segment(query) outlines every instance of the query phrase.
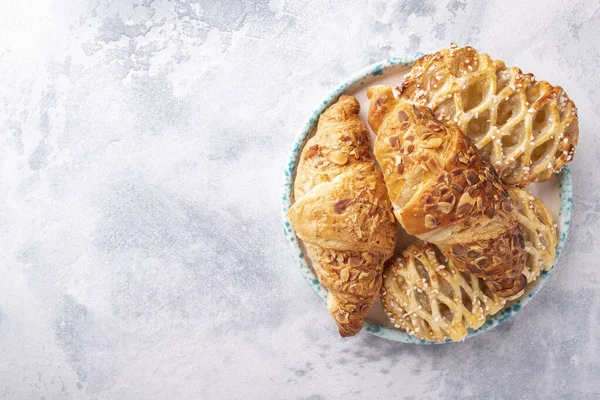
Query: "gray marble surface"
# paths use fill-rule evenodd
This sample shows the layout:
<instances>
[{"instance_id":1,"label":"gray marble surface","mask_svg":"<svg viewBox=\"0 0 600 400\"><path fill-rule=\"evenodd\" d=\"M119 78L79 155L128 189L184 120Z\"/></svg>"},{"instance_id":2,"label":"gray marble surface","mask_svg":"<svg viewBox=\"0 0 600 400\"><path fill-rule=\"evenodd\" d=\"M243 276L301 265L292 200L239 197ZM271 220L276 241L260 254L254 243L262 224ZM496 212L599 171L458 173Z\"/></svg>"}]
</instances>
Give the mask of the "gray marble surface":
<instances>
[{"instance_id":1,"label":"gray marble surface","mask_svg":"<svg viewBox=\"0 0 600 400\"><path fill-rule=\"evenodd\" d=\"M356 2L352 5L299 1L207 1L7 0L0 8L0 399L391 399L600 399L600 249L599 160L600 90L596 73L600 68L600 5L593 1L554 1L482 2L405 0ZM296 131L324 95L341 79L372 62L413 51L433 51L452 42L471 45L564 87L579 107L581 136L573 167L575 199L573 226L557 272L527 308L501 327L461 344L426 347L389 342L363 333L351 339L340 339L327 312L301 278L282 234L280 191L286 155Z\"/></svg>"}]
</instances>

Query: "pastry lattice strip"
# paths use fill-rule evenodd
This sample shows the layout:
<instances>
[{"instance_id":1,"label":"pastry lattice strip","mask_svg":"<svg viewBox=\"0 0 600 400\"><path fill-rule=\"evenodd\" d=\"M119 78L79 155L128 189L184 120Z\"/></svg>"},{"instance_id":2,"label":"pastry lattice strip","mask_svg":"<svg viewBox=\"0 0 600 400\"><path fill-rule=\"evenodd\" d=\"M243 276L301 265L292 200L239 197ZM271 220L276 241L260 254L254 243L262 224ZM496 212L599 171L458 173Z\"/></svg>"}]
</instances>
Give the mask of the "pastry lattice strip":
<instances>
[{"instance_id":1,"label":"pastry lattice strip","mask_svg":"<svg viewBox=\"0 0 600 400\"><path fill-rule=\"evenodd\" d=\"M543 202L525 190L515 188L509 190L509 195L518 212L518 220L520 228L525 240L525 249L527 253L527 259L526 266L522 272L526 277L528 282L534 282L542 271L548 270L552 267L556 255L557 235L557 225Z\"/></svg>"}]
</instances>

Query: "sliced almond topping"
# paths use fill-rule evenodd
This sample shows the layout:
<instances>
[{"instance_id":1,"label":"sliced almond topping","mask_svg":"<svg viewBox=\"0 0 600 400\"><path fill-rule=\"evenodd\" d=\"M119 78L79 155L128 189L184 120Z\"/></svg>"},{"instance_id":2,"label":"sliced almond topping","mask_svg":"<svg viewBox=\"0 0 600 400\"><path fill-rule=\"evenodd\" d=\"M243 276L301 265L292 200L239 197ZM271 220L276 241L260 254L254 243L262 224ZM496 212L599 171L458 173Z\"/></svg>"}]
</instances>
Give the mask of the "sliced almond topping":
<instances>
[{"instance_id":1,"label":"sliced almond topping","mask_svg":"<svg viewBox=\"0 0 600 400\"><path fill-rule=\"evenodd\" d=\"M457 256L462 256L465 254L466 250L461 244L457 244L453 246L452 250L452 254L453 254Z\"/></svg>"},{"instance_id":2,"label":"sliced almond topping","mask_svg":"<svg viewBox=\"0 0 600 400\"><path fill-rule=\"evenodd\" d=\"M340 273L340 277L344 283L345 282L348 281L350 275L349 270L348 268L343 268Z\"/></svg>"},{"instance_id":3,"label":"sliced almond topping","mask_svg":"<svg viewBox=\"0 0 600 400\"><path fill-rule=\"evenodd\" d=\"M442 212L446 214L450 213L453 207L453 204L451 203L445 202L441 202L437 204L438 209Z\"/></svg>"},{"instance_id":4,"label":"sliced almond topping","mask_svg":"<svg viewBox=\"0 0 600 400\"><path fill-rule=\"evenodd\" d=\"M481 254L479 251L472 249L466 253L467 258L472 259L477 259Z\"/></svg>"},{"instance_id":5,"label":"sliced almond topping","mask_svg":"<svg viewBox=\"0 0 600 400\"><path fill-rule=\"evenodd\" d=\"M352 266L360 266L361 262L361 259L358 257L357 257L354 256L349 258L349 261Z\"/></svg>"},{"instance_id":6,"label":"sliced almond topping","mask_svg":"<svg viewBox=\"0 0 600 400\"><path fill-rule=\"evenodd\" d=\"M435 228L435 227L439 226L439 222L433 215L429 214L428 213L425 217L425 227L429 229Z\"/></svg>"},{"instance_id":7,"label":"sliced almond topping","mask_svg":"<svg viewBox=\"0 0 600 400\"><path fill-rule=\"evenodd\" d=\"M467 172L466 179L470 186L476 184L479 180L479 178L476 172L472 170L470 170Z\"/></svg>"},{"instance_id":8,"label":"sliced almond topping","mask_svg":"<svg viewBox=\"0 0 600 400\"><path fill-rule=\"evenodd\" d=\"M451 203L449 204L454 205L456 201L456 198L454 194L452 193L450 193L450 194L444 197L443 197L441 201L444 202Z\"/></svg>"},{"instance_id":9,"label":"sliced almond topping","mask_svg":"<svg viewBox=\"0 0 600 400\"><path fill-rule=\"evenodd\" d=\"M465 188L455 183L450 183L450 186L455 190L460 193L463 193Z\"/></svg>"},{"instance_id":10,"label":"sliced almond topping","mask_svg":"<svg viewBox=\"0 0 600 400\"><path fill-rule=\"evenodd\" d=\"M483 256L481 257L476 259L475 262L480 268L484 268L488 266L490 263L489 259L487 257Z\"/></svg>"},{"instance_id":11,"label":"sliced almond topping","mask_svg":"<svg viewBox=\"0 0 600 400\"><path fill-rule=\"evenodd\" d=\"M428 148L436 148L442 145L442 139L440 138L433 138L424 143L423 147Z\"/></svg>"},{"instance_id":12,"label":"sliced almond topping","mask_svg":"<svg viewBox=\"0 0 600 400\"><path fill-rule=\"evenodd\" d=\"M457 207L457 213L460 215L466 214L471 212L475 203L475 199L468 193L464 193L460 198Z\"/></svg>"},{"instance_id":13,"label":"sliced almond topping","mask_svg":"<svg viewBox=\"0 0 600 400\"><path fill-rule=\"evenodd\" d=\"M422 117L422 113L420 109L418 107L414 106L413 107L413 112L416 118L420 118Z\"/></svg>"},{"instance_id":14,"label":"sliced almond topping","mask_svg":"<svg viewBox=\"0 0 600 400\"><path fill-rule=\"evenodd\" d=\"M502 204L502 209L506 212L508 213L509 212L512 210L512 207L509 201L508 200L504 200Z\"/></svg>"},{"instance_id":15,"label":"sliced almond topping","mask_svg":"<svg viewBox=\"0 0 600 400\"><path fill-rule=\"evenodd\" d=\"M439 132L443 130L442 129L441 126L432 123L428 125L428 128L435 132Z\"/></svg>"},{"instance_id":16,"label":"sliced almond topping","mask_svg":"<svg viewBox=\"0 0 600 400\"><path fill-rule=\"evenodd\" d=\"M434 172L438 171L441 169L438 159L437 161L437 157L433 157L433 156L429 158L426 163L430 170Z\"/></svg>"},{"instance_id":17,"label":"sliced almond topping","mask_svg":"<svg viewBox=\"0 0 600 400\"><path fill-rule=\"evenodd\" d=\"M340 150L337 150L330 153L329 154L327 158L332 162L338 165L345 165L348 161L348 156Z\"/></svg>"},{"instance_id":18,"label":"sliced almond topping","mask_svg":"<svg viewBox=\"0 0 600 400\"><path fill-rule=\"evenodd\" d=\"M336 202L334 205L334 211L336 214L340 214L344 212L352 200L348 198L349 199L344 199Z\"/></svg>"}]
</instances>

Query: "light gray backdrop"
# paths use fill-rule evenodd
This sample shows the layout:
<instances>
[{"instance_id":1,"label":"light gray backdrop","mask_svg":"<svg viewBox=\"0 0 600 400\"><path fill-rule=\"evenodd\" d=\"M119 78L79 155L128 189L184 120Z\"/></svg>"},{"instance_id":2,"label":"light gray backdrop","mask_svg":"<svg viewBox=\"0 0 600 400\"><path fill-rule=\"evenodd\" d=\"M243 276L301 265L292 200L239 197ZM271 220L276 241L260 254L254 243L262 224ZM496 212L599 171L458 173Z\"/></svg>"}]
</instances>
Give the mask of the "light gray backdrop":
<instances>
[{"instance_id":1,"label":"light gray backdrop","mask_svg":"<svg viewBox=\"0 0 600 400\"><path fill-rule=\"evenodd\" d=\"M271 1L142 1L6 0L0 9L0 399L380 399L401 398L444 399L600 399L600 277L598 145L600 118L599 59L600 3L592 1L420 1L416 0L339 2ZM543 290L520 314L499 328L461 344L427 347L388 342L364 333L352 339L340 340L325 308L303 282L281 233L280 189L286 154L299 127L324 95L341 79L375 61L416 51L429 52L453 42L469 44L564 87L579 107L581 135L573 169L575 204L572 229L558 270Z\"/></svg>"}]
</instances>

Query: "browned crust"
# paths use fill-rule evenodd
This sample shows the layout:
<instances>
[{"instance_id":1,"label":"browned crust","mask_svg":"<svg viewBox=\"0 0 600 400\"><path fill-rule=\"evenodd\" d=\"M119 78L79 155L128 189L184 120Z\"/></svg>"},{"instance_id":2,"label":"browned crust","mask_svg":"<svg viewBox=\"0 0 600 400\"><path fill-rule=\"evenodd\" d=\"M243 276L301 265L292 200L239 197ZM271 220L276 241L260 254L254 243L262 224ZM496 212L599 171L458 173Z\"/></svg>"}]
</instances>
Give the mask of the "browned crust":
<instances>
[{"instance_id":1,"label":"browned crust","mask_svg":"<svg viewBox=\"0 0 600 400\"><path fill-rule=\"evenodd\" d=\"M515 67L509 68L500 60L492 60L486 53L479 53L470 46L459 48L454 44L435 53L423 56L417 61L399 88L400 98L428 106L444 121L457 123L463 132L469 135L471 121L486 110L494 109L505 100L512 98L517 99L519 114L511 124L495 123L496 114L492 115L491 126L500 130L490 129L486 135L474 137L476 146L490 153L493 164L505 184L524 187L530 182L541 182L547 180L573 159L579 133L577 108L561 87L552 85L546 81L536 81L534 76ZM463 96L471 84L482 81L487 91L480 104L469 110L463 102ZM509 135L519 125L518 121L522 121L525 133L517 146L508 147L499 139L504 135ZM534 134L532 126L533 121L540 111L549 113L553 121L544 131ZM547 155L537 160L536 149L548 148ZM449 114L441 111L449 108L454 111ZM446 106L447 101L452 105Z\"/></svg>"},{"instance_id":2,"label":"browned crust","mask_svg":"<svg viewBox=\"0 0 600 400\"><path fill-rule=\"evenodd\" d=\"M383 172L396 217L408 233L438 245L461 271L466 271L491 281L495 292L502 296L513 296L525 286L525 279L521 272L525 264L525 255L522 241L513 208L506 189L491 166L487 163L473 144L456 126L440 123L427 107L386 99L384 112L376 100L391 93L391 88L374 87L370 89L372 118L368 119L373 126L378 126L374 152ZM466 254L478 256L473 259Z\"/></svg>"},{"instance_id":3,"label":"browned crust","mask_svg":"<svg viewBox=\"0 0 600 400\"><path fill-rule=\"evenodd\" d=\"M306 246L308 255L319 280L328 290L328 309L338 326L341 336L352 336L361 330L368 311L376 299L381 285L383 264L393 253L397 228L381 173L369 154L368 133L365 125L358 118L360 107L357 100L350 96L341 96L339 100L321 115L315 135L307 143L303 149L297 169L294 187L295 201L288 214L293 229Z\"/></svg>"}]
</instances>

